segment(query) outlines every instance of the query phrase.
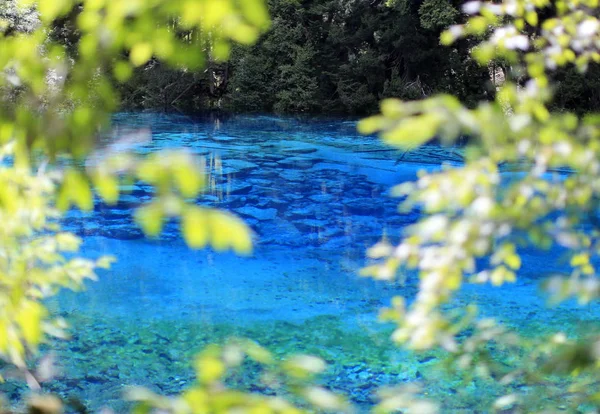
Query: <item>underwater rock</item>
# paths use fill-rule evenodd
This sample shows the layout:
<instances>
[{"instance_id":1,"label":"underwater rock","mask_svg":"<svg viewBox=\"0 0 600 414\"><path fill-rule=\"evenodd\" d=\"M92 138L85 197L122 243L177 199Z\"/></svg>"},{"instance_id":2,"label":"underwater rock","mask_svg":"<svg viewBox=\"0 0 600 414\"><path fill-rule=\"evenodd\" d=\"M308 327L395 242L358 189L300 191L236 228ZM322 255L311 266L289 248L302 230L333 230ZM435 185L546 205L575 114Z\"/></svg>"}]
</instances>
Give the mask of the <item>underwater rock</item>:
<instances>
[{"instance_id":1,"label":"underwater rock","mask_svg":"<svg viewBox=\"0 0 600 414\"><path fill-rule=\"evenodd\" d=\"M302 220L296 220L293 222L296 227L303 232L308 233L316 231L316 230L324 228L328 225L328 221L324 220L310 219L304 219Z\"/></svg>"},{"instance_id":2,"label":"underwater rock","mask_svg":"<svg viewBox=\"0 0 600 414\"><path fill-rule=\"evenodd\" d=\"M63 221L65 222L69 222L84 221L92 216L89 212L85 212L78 209L72 208L64 213L63 216Z\"/></svg>"},{"instance_id":3,"label":"underwater rock","mask_svg":"<svg viewBox=\"0 0 600 414\"><path fill-rule=\"evenodd\" d=\"M224 135L213 135L211 136L207 137L213 141L218 142L229 142L236 141L239 139L238 138L230 136Z\"/></svg>"},{"instance_id":4,"label":"underwater rock","mask_svg":"<svg viewBox=\"0 0 600 414\"><path fill-rule=\"evenodd\" d=\"M253 187L252 185L241 181L233 180L225 183L217 184L216 189L222 191L223 194L230 195L244 195L248 194L252 191Z\"/></svg>"},{"instance_id":5,"label":"underwater rock","mask_svg":"<svg viewBox=\"0 0 600 414\"><path fill-rule=\"evenodd\" d=\"M107 378L98 373L89 373L91 374L85 376L84 380L88 383L95 384L102 384L107 382L108 380Z\"/></svg>"},{"instance_id":6,"label":"underwater rock","mask_svg":"<svg viewBox=\"0 0 600 414\"><path fill-rule=\"evenodd\" d=\"M112 209L102 210L102 215L104 219L111 220L125 220L129 221L132 215L132 211L128 210Z\"/></svg>"},{"instance_id":7,"label":"underwater rock","mask_svg":"<svg viewBox=\"0 0 600 414\"><path fill-rule=\"evenodd\" d=\"M282 180L285 184L287 189L291 188L290 183L305 183L307 180L306 174L305 174L300 171L292 169L283 169L280 170L276 179ZM291 184L292 187L295 184Z\"/></svg>"},{"instance_id":8,"label":"underwater rock","mask_svg":"<svg viewBox=\"0 0 600 414\"><path fill-rule=\"evenodd\" d=\"M279 166L285 168L305 170L311 169L315 164L322 160L317 158L299 157L290 157L285 159L278 161Z\"/></svg>"},{"instance_id":9,"label":"underwater rock","mask_svg":"<svg viewBox=\"0 0 600 414\"><path fill-rule=\"evenodd\" d=\"M318 151L317 148L309 147L306 147L302 148L284 148L283 151L284 153L299 154L308 154L313 153Z\"/></svg>"},{"instance_id":10,"label":"underwater rock","mask_svg":"<svg viewBox=\"0 0 600 414\"><path fill-rule=\"evenodd\" d=\"M315 202L318 203L328 203L334 200L334 196L330 194L317 194L309 197L310 200Z\"/></svg>"},{"instance_id":11,"label":"underwater rock","mask_svg":"<svg viewBox=\"0 0 600 414\"><path fill-rule=\"evenodd\" d=\"M267 160L277 162L287 157L281 155L270 153L263 153L260 158L263 160Z\"/></svg>"},{"instance_id":12,"label":"underwater rock","mask_svg":"<svg viewBox=\"0 0 600 414\"><path fill-rule=\"evenodd\" d=\"M384 211L384 206L380 204L379 200L368 198L361 198L359 199L353 199L349 200L344 203L345 210L350 214L365 216L380 216Z\"/></svg>"},{"instance_id":13,"label":"underwater rock","mask_svg":"<svg viewBox=\"0 0 600 414\"><path fill-rule=\"evenodd\" d=\"M272 181L270 180L265 179L253 176L251 177L246 179L246 183L247 182L254 185L266 187L268 188L272 186Z\"/></svg>"},{"instance_id":14,"label":"underwater rock","mask_svg":"<svg viewBox=\"0 0 600 414\"><path fill-rule=\"evenodd\" d=\"M320 232L321 236L327 239L335 238L339 237L343 237L345 233L343 229L336 225L333 225L329 224Z\"/></svg>"},{"instance_id":15,"label":"underwater rock","mask_svg":"<svg viewBox=\"0 0 600 414\"><path fill-rule=\"evenodd\" d=\"M401 228L408 225L413 224L419 220L419 214L414 212L409 212L407 213L398 213L392 214L386 217L386 221L389 226L397 228Z\"/></svg>"},{"instance_id":16,"label":"underwater rock","mask_svg":"<svg viewBox=\"0 0 600 414\"><path fill-rule=\"evenodd\" d=\"M290 201L281 199L268 197L269 196L264 196L256 205L261 208L274 208L278 210L280 212L286 209L289 204L289 202Z\"/></svg>"},{"instance_id":17,"label":"underwater rock","mask_svg":"<svg viewBox=\"0 0 600 414\"><path fill-rule=\"evenodd\" d=\"M259 167L257 164L250 162L242 160L236 159L230 159L228 160L223 160L223 168L216 172L223 174L238 174L244 172L248 172L249 170L253 170Z\"/></svg>"},{"instance_id":18,"label":"underwater rock","mask_svg":"<svg viewBox=\"0 0 600 414\"><path fill-rule=\"evenodd\" d=\"M303 199L306 197L300 194L288 193L290 194L286 194L285 196L287 200L298 200Z\"/></svg>"},{"instance_id":19,"label":"underwater rock","mask_svg":"<svg viewBox=\"0 0 600 414\"><path fill-rule=\"evenodd\" d=\"M254 204L255 200L254 197L240 196L231 196L221 201L220 208L224 208L230 210L243 207L249 205Z\"/></svg>"},{"instance_id":20,"label":"underwater rock","mask_svg":"<svg viewBox=\"0 0 600 414\"><path fill-rule=\"evenodd\" d=\"M145 192L141 191L137 191L136 194L120 194L119 198L118 203L123 206L128 206L133 205L133 206L141 204L142 202L151 198L152 197L152 193Z\"/></svg>"},{"instance_id":21,"label":"underwater rock","mask_svg":"<svg viewBox=\"0 0 600 414\"><path fill-rule=\"evenodd\" d=\"M351 227L350 228L359 230L363 234L372 231L380 232L383 227L382 219L368 215L356 215L352 216L345 217L344 224L345 228Z\"/></svg>"},{"instance_id":22,"label":"underwater rock","mask_svg":"<svg viewBox=\"0 0 600 414\"><path fill-rule=\"evenodd\" d=\"M93 236L99 234L101 227L98 223L90 221L88 222L79 222L78 225L79 226L76 230L71 228L65 228L66 230L73 231L79 235L84 237L87 236Z\"/></svg>"},{"instance_id":23,"label":"underwater rock","mask_svg":"<svg viewBox=\"0 0 600 414\"><path fill-rule=\"evenodd\" d=\"M270 220L274 219L277 215L277 210L273 208L269 208L263 209L255 207L248 206L244 207L238 208L235 211L242 216L251 217L261 221Z\"/></svg>"},{"instance_id":24,"label":"underwater rock","mask_svg":"<svg viewBox=\"0 0 600 414\"><path fill-rule=\"evenodd\" d=\"M291 218L296 219L309 219L315 218L320 219L326 216L326 212L322 206L314 205L308 205L301 208L296 208L288 211L286 215Z\"/></svg>"},{"instance_id":25,"label":"underwater rock","mask_svg":"<svg viewBox=\"0 0 600 414\"><path fill-rule=\"evenodd\" d=\"M141 239L145 237L142 231L134 227L130 226L118 226L120 227L106 228L102 228L100 231L100 235L110 238L114 239L125 240L130 240Z\"/></svg>"},{"instance_id":26,"label":"underwater rock","mask_svg":"<svg viewBox=\"0 0 600 414\"><path fill-rule=\"evenodd\" d=\"M213 204L217 203L221 201L216 195L212 194L202 194L200 198L200 201L204 204Z\"/></svg>"},{"instance_id":27,"label":"underwater rock","mask_svg":"<svg viewBox=\"0 0 600 414\"><path fill-rule=\"evenodd\" d=\"M259 240L261 244L273 244L291 246L300 246L305 245L304 236L296 226L286 220L278 218L271 222L266 222L259 227L258 231L260 236Z\"/></svg>"},{"instance_id":28,"label":"underwater rock","mask_svg":"<svg viewBox=\"0 0 600 414\"><path fill-rule=\"evenodd\" d=\"M337 250L341 251L347 248L347 247L349 243L349 239L346 237L333 237L325 239L327 240L323 242L321 246L323 249L330 250Z\"/></svg>"}]
</instances>

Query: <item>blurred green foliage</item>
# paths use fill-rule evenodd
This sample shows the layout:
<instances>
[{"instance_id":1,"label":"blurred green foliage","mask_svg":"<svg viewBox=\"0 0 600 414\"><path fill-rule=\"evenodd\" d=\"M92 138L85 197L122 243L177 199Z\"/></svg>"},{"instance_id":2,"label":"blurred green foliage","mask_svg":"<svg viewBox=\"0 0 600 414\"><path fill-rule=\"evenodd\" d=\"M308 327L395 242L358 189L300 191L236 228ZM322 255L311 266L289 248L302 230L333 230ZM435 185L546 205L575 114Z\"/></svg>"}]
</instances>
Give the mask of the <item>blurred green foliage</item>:
<instances>
[{"instance_id":1,"label":"blurred green foliage","mask_svg":"<svg viewBox=\"0 0 600 414\"><path fill-rule=\"evenodd\" d=\"M144 65L151 59L186 70L202 67L208 59L222 60L228 57L232 41L248 44L256 40L261 31L270 26L266 6L261 1L249 0L212 2L199 0L176 2L152 2L66 1L15 2L10 0L7 7L13 8L12 18L4 18L0 65L4 71L0 84L4 97L0 114L3 127L0 141L5 142L13 137L19 137L19 143L31 149L40 149L52 155L63 150L80 159L93 147L93 138L109 115L119 105L114 83L128 80L136 67ZM26 31L15 30L22 15L33 14L38 17ZM58 30L66 25L70 30Z\"/></svg>"},{"instance_id":2,"label":"blurred green foliage","mask_svg":"<svg viewBox=\"0 0 600 414\"><path fill-rule=\"evenodd\" d=\"M96 262L79 258L66 259L65 253L77 251L81 241L72 234L61 232L56 220L61 216L52 204L56 196L55 174L33 174L29 168L3 166L0 170L0 219L2 223L0 234L1 241L0 278L0 358L11 362L21 369L26 369L26 359L30 352L36 352L46 333L66 337L64 320L48 320L48 312L40 300L55 294L59 288L81 289L84 279L95 279L94 270L98 267L107 267L110 263L110 257L101 258ZM10 150L15 145L4 145L1 162L5 163L12 154Z\"/></svg>"},{"instance_id":3,"label":"blurred green foliage","mask_svg":"<svg viewBox=\"0 0 600 414\"><path fill-rule=\"evenodd\" d=\"M310 380L325 369L324 361L316 357L305 355L295 355L284 360L279 360L267 350L248 340L232 340L227 344L222 346L212 345L203 350L196 358L195 365L197 383L175 398L167 398L139 388L130 390L127 398L136 402L135 413L149 413L156 409L171 413L215 413L241 410L245 412L268 413L299 413L312 412L313 409L340 412L347 411L349 407L344 399L322 387L311 385ZM259 377L261 385L274 392L246 393L226 388L224 382L229 374L251 363L253 373Z\"/></svg>"},{"instance_id":4,"label":"blurred green foliage","mask_svg":"<svg viewBox=\"0 0 600 414\"><path fill-rule=\"evenodd\" d=\"M0 220L0 358L21 371L35 390L39 384L26 360L35 355L47 335L66 337L66 322L61 319L51 319L44 300L63 288L80 289L85 279L95 279L95 269L109 267L112 258L106 256L94 261L76 257L81 240L73 234L61 231L60 220L63 213L71 208L92 210L96 193L107 204L117 203L122 183L140 180L154 187L155 198L135 212L136 221L149 236L158 236L166 219L180 216L183 236L192 248L211 246L217 250L232 249L239 253L249 253L252 248L251 232L239 219L228 213L196 207L195 200L206 188L202 163L183 150L157 154L147 158L125 153L101 155L99 137L109 129L109 116L118 106L117 83L128 80L135 69L153 59L183 70L199 68L209 59L219 61L228 58L231 42L253 43L270 24L266 5L260 0L191 0L176 2L157 0L152 1L56 0L22 1L6 0L0 6ZM51 398L32 401L32 411L41 410L38 403L61 410Z\"/></svg>"},{"instance_id":5,"label":"blurred green foliage","mask_svg":"<svg viewBox=\"0 0 600 414\"><path fill-rule=\"evenodd\" d=\"M597 270L599 247L598 209L600 160L600 116L590 112L580 115L563 111L553 113L555 93L563 87L554 80L561 76L584 74L600 61L600 10L597 1L549 1L507 0L502 3L470 1L463 5L463 11L473 16L463 25L450 26L441 36L443 44L451 44L473 35L481 41L472 51L474 58L485 67L505 67L507 76L498 85L495 100L468 109L453 95L440 95L417 101L388 100L382 101L380 114L363 120L358 127L364 133L378 132L390 145L405 149L422 145L435 138L450 145L466 137L465 162L462 166L447 166L438 172L422 173L417 181L400 185L395 190L396 195L405 197L400 209L420 209L424 215L417 223L407 228L404 239L396 246L384 241L373 247L368 254L378 262L363 270L365 275L387 280L395 279L399 268L417 270L420 279L418 295L411 304L399 296L381 317L398 324L392 339L413 349L444 348L453 356L455 366L461 374L494 378L509 389L515 384L542 385L553 375L565 375L569 396L559 408L570 412L595 412L599 409L597 387L589 387L600 380L598 345L599 338L595 336L569 339L555 326L555 332L538 339L514 369L499 368L492 358L482 358L481 351L502 346L518 355L524 340L492 320L478 320L476 307L449 311L447 305L465 283L488 283L495 286L516 282L521 265L521 253L526 248L563 248L570 258L570 272L550 276L541 287L554 304L573 298L584 304L597 300L600 294ZM544 407L544 389L539 393L511 391L497 400L495 410L509 409L513 412L540 412L554 407Z\"/></svg>"},{"instance_id":6,"label":"blurred green foliage","mask_svg":"<svg viewBox=\"0 0 600 414\"><path fill-rule=\"evenodd\" d=\"M490 378L510 390L490 409L529 412L543 411L542 394L526 391L533 388L543 391L551 375L565 379L568 395L561 410L599 410L599 338L571 339L558 332L530 343L494 321L478 319L475 306L449 311L445 305L465 283L490 283L496 286L516 281L521 264L520 250L531 244L542 247L563 246L569 250L571 273L548 279L543 288L556 302L575 297L584 304L600 296L596 268L598 251L597 202L600 196L599 116L552 112L556 78L594 69L600 58L600 27L597 0L508 0L503 3L467 2L461 9L474 17L441 33L442 42L453 46L444 53L429 55L418 46L436 42L439 30L464 18L457 5L433 1L355 2L340 10L337 2L315 3L313 8L303 9L298 1L273 2L275 16L271 38L265 36L250 54L235 49L232 56L246 76L231 86L255 110L257 99L279 110L310 111L325 107L317 98L323 92L352 111L367 110L380 96L380 88L408 99L428 96L431 90L451 92L417 101L384 100L379 114L360 123L364 133L380 132L385 142L404 149L423 144L435 137L451 144L466 135L465 165L422 174L417 181L396 188L405 208L420 208L425 214L397 247L384 240L368 252L378 262L364 273L379 279L395 279L399 266L418 270L421 290L412 304L398 297L381 317L397 324L393 340L419 350L441 347L449 353L448 368L465 376ZM86 162L118 101L118 87L149 64L188 73L206 65L216 70L231 53L232 43L253 44L270 25L265 4L258 0L115 1L95 0L48 0L16 2L9 0L0 5L0 141L2 156L0 172L0 358L21 370L34 388L40 386L26 362L48 335L65 336L65 321L51 319L42 301L63 288L77 289L99 269L109 266L112 259L86 260L75 257L81 240L60 230L60 215L70 208L93 209L94 192L108 204L118 201L121 183L137 179L154 186L156 198L136 211L135 219L149 236L158 235L167 218L181 217L183 238L192 248L210 247L249 253L252 235L242 221L226 213L197 207L193 202L207 186L200 163L184 151L176 151L145 158L126 153ZM255 412L349 411L345 400L309 382L325 365L319 358L300 355L282 361L252 342L240 341L207 348L196 360L197 383L179 396L167 398L139 389L129 393L139 412L223 412L242 409ZM416 397L420 390L410 386L382 391L376 411L435 412L439 407ZM261 371L263 381L286 397L243 393L225 387L226 376L250 360ZM330 52L348 41L356 47L345 49L347 60L321 59L319 52L329 31L345 41L324 42ZM490 71L504 75L495 92L472 95L467 90L489 76ZM61 412L61 403L55 397L37 396L30 403L32 412ZM452 80L427 90L426 68L440 70L430 61L444 62L442 72ZM493 355L497 351L516 355L512 364L498 364ZM377 64L383 51L395 63L381 71ZM507 179L505 165L516 165L520 173ZM382 13L363 26L372 7ZM268 53L274 60L252 58L252 54ZM335 24L347 16L355 25ZM380 40L402 37L398 45ZM400 15L404 24L390 24ZM262 67L276 72L266 77Z\"/></svg>"}]
</instances>

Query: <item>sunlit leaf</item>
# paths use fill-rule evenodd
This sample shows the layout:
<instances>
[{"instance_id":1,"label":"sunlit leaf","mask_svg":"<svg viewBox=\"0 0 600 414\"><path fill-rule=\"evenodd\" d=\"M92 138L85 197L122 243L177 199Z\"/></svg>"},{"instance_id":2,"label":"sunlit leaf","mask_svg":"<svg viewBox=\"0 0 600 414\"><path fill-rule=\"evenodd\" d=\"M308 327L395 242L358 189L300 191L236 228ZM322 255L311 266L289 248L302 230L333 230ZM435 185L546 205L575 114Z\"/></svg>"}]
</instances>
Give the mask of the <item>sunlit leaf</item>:
<instances>
[{"instance_id":1,"label":"sunlit leaf","mask_svg":"<svg viewBox=\"0 0 600 414\"><path fill-rule=\"evenodd\" d=\"M113 256L105 255L96 260L96 266L99 268L105 269L109 269L114 262L116 262L116 258Z\"/></svg>"},{"instance_id":2,"label":"sunlit leaf","mask_svg":"<svg viewBox=\"0 0 600 414\"><path fill-rule=\"evenodd\" d=\"M244 349L248 356L254 360L263 364L272 364L274 361L273 355L265 348L254 342L250 341L247 341L243 343Z\"/></svg>"},{"instance_id":3,"label":"sunlit leaf","mask_svg":"<svg viewBox=\"0 0 600 414\"><path fill-rule=\"evenodd\" d=\"M200 171L188 164L189 165L183 164L175 165L173 167L174 177L178 187L184 197L195 197L204 186L204 177Z\"/></svg>"},{"instance_id":4,"label":"sunlit leaf","mask_svg":"<svg viewBox=\"0 0 600 414\"><path fill-rule=\"evenodd\" d=\"M269 15L267 7L265 2L258 0L240 0L240 4L242 8L242 12L245 17L249 22L258 27L263 28L269 28Z\"/></svg>"},{"instance_id":5,"label":"sunlit leaf","mask_svg":"<svg viewBox=\"0 0 600 414\"><path fill-rule=\"evenodd\" d=\"M46 312L42 305L32 301L27 301L22 304L16 319L20 327L23 337L31 346L35 347L39 344L42 337L42 318L46 317Z\"/></svg>"},{"instance_id":6,"label":"sunlit leaf","mask_svg":"<svg viewBox=\"0 0 600 414\"><path fill-rule=\"evenodd\" d=\"M364 134L371 134L380 130L385 124L385 118L380 116L374 116L367 118L363 119L359 122L357 126L359 133Z\"/></svg>"},{"instance_id":7,"label":"sunlit leaf","mask_svg":"<svg viewBox=\"0 0 600 414\"><path fill-rule=\"evenodd\" d=\"M40 15L42 19L49 22L53 20L63 13L67 11L71 3L69 0L38 0L37 4Z\"/></svg>"},{"instance_id":8,"label":"sunlit leaf","mask_svg":"<svg viewBox=\"0 0 600 414\"><path fill-rule=\"evenodd\" d=\"M64 251L74 252L78 250L82 242L80 238L71 233L64 233L64 232L56 235L55 239L58 245L58 249Z\"/></svg>"},{"instance_id":9,"label":"sunlit leaf","mask_svg":"<svg viewBox=\"0 0 600 414\"><path fill-rule=\"evenodd\" d=\"M209 243L211 237L210 234L210 226L207 211L201 208L192 207L185 210L182 216L182 232L184 239L189 247L196 249L203 248Z\"/></svg>"},{"instance_id":10,"label":"sunlit leaf","mask_svg":"<svg viewBox=\"0 0 600 414\"><path fill-rule=\"evenodd\" d=\"M182 219L182 232L187 244L193 248L201 248L209 244L216 250L225 250L230 248L236 252L242 254L249 254L252 250L252 245L251 230L238 218L230 214L216 210L211 210L198 207L189 207L183 212Z\"/></svg>"},{"instance_id":11,"label":"sunlit leaf","mask_svg":"<svg viewBox=\"0 0 600 414\"><path fill-rule=\"evenodd\" d=\"M344 400L339 396L330 391L325 389L321 387L310 387L305 390L305 395L308 401L317 407L324 410L337 411L343 411L347 406Z\"/></svg>"},{"instance_id":12,"label":"sunlit leaf","mask_svg":"<svg viewBox=\"0 0 600 414\"><path fill-rule=\"evenodd\" d=\"M400 121L393 127L385 131L381 135L382 139L387 143L396 147L404 149L410 149L421 145L435 137L439 124L440 118L434 114L427 114L413 117Z\"/></svg>"},{"instance_id":13,"label":"sunlit leaf","mask_svg":"<svg viewBox=\"0 0 600 414\"><path fill-rule=\"evenodd\" d=\"M301 378L305 378L323 371L326 367L325 362L319 358L307 355L296 355L285 362L284 367L289 375L295 376Z\"/></svg>"},{"instance_id":14,"label":"sunlit leaf","mask_svg":"<svg viewBox=\"0 0 600 414\"><path fill-rule=\"evenodd\" d=\"M94 183L99 195L109 204L113 204L117 202L119 197L119 185L117 177L105 173L99 172L94 175Z\"/></svg>"},{"instance_id":15,"label":"sunlit leaf","mask_svg":"<svg viewBox=\"0 0 600 414\"><path fill-rule=\"evenodd\" d=\"M198 356L195 362L196 371L199 381L203 383L210 383L215 381L221 378L224 373L226 368L224 363L216 356L210 355L210 353L203 353Z\"/></svg>"},{"instance_id":16,"label":"sunlit leaf","mask_svg":"<svg viewBox=\"0 0 600 414\"><path fill-rule=\"evenodd\" d=\"M136 222L148 236L157 236L162 230L164 214L163 209L159 203L152 203L145 206L138 208L135 213L135 218Z\"/></svg>"},{"instance_id":17,"label":"sunlit leaf","mask_svg":"<svg viewBox=\"0 0 600 414\"><path fill-rule=\"evenodd\" d=\"M140 66L146 63L152 56L152 44L145 42L137 43L132 47L130 53L130 60L134 66Z\"/></svg>"},{"instance_id":18,"label":"sunlit leaf","mask_svg":"<svg viewBox=\"0 0 600 414\"><path fill-rule=\"evenodd\" d=\"M251 231L243 221L233 215L215 210L211 212L210 219L210 225L212 233L211 238L211 244L217 251L231 248L236 252L242 254L249 254L252 250L252 244Z\"/></svg>"},{"instance_id":19,"label":"sunlit leaf","mask_svg":"<svg viewBox=\"0 0 600 414\"><path fill-rule=\"evenodd\" d=\"M66 172L57 201L57 207L62 210L67 210L72 203L83 210L91 210L93 207L93 195L87 180L82 173L71 169Z\"/></svg>"}]
</instances>

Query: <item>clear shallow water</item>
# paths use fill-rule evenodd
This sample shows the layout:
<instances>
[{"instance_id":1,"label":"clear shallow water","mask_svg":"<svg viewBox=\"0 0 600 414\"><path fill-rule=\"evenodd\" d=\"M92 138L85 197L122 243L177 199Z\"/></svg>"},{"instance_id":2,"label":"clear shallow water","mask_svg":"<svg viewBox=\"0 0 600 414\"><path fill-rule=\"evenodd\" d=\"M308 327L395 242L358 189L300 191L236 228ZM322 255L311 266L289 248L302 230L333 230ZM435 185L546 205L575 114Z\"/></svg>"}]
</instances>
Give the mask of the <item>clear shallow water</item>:
<instances>
[{"instance_id":1,"label":"clear shallow water","mask_svg":"<svg viewBox=\"0 0 600 414\"><path fill-rule=\"evenodd\" d=\"M98 205L92 214L70 212L64 226L84 237L83 255L94 257L108 253L117 255L118 262L83 293L64 293L54 305L74 326L73 341L52 343L63 366L63 375L48 385L49 390L82 398L94 410L106 405L120 412L127 409L121 398L125 385L143 385L163 394L177 393L193 380L190 364L195 353L207 343L219 342L232 335L250 337L280 355L301 351L325 357L331 367L321 380L326 386L346 394L364 410L372 404L372 392L379 386L417 380L425 384L429 396L442 400L446 412L474 412L495 396L487 384L459 384L455 379L442 377L433 367L438 354L415 355L399 350L388 340L392 328L376 322L376 312L394 295L414 295L414 277L403 287L358 278L357 272L364 263L365 250L384 234L396 241L401 228L419 218L416 213L400 214L395 211L398 201L387 196L392 185L415 178L418 169L438 169L441 161L457 163L461 160L454 152L433 147L406 155L390 149L374 138L358 136L354 122L323 120L304 121L260 116L196 120L184 117L152 114L118 114L114 117L119 131L150 127L152 141L133 148L142 154L162 149L183 147L209 160L212 189L198 199L198 203L230 211L242 217L256 233L255 251L251 257L187 249L178 234L177 223L169 223L160 239L145 240L130 218L133 209L152 198L150 188L139 182L130 187L117 206ZM478 302L484 314L494 316L523 331L543 332L549 321L567 329L574 319L582 322L598 319L598 309L590 306L577 311L570 303L558 309L547 309L537 294L536 281L542 273L562 266L553 253L531 251L524 254L523 278L516 284L497 289L485 286L467 287L456 303ZM21 389L10 383L8 393L19 394Z\"/></svg>"}]
</instances>

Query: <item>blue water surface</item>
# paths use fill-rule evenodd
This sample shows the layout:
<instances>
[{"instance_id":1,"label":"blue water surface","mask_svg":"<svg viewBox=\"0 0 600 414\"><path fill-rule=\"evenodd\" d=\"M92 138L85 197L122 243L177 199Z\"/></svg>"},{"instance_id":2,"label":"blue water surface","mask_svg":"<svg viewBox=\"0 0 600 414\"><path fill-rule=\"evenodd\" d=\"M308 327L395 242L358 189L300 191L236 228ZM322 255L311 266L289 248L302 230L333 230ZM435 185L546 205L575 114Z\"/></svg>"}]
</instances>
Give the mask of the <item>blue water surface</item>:
<instances>
[{"instance_id":1,"label":"blue water surface","mask_svg":"<svg viewBox=\"0 0 600 414\"><path fill-rule=\"evenodd\" d=\"M320 380L328 388L347 395L363 411L372 406L377 387L418 381L424 384L427 394L442 400L446 412L477 412L479 405L495 397L491 391L473 383L467 386L441 377L433 367L437 354L417 355L398 349L389 339L392 327L378 323L376 314L395 295L414 296L417 280L412 274L404 286L359 278L358 271L365 263L365 250L385 236L396 242L403 227L418 220L418 213L397 213L398 200L388 196L392 185L415 179L418 170L437 170L443 162L460 165L459 150L432 146L420 152L404 153L388 147L375 138L358 135L355 121L320 119L303 120L265 116L244 116L195 119L177 115L123 113L115 115L115 131L102 151L132 150L144 154L168 148L184 148L206 160L210 187L196 202L201 205L224 209L241 217L255 232L255 250L250 257L187 248L179 235L177 223L168 223L161 237L147 240L133 222L132 211L152 199L152 189L141 182L132 184L114 207L98 203L93 213L69 212L63 224L84 238L83 255L91 257L114 253L118 260L111 270L100 272L100 281L89 284L85 293L62 293L55 308L73 324L73 340L52 343L63 366L61 375L48 388L67 397L74 394L95 411L106 405L120 413L129 407L121 400L126 385L142 385L168 396L181 391L193 382L192 358L205 345L233 335L248 336L282 356L298 351L322 356L331 367ZM545 272L563 266L558 260L549 261L546 252L524 252L524 276L518 283L501 289L469 286L457 304L478 300L483 313L495 317L515 327L537 321L541 327L571 315L575 308L547 309L537 294L536 281L542 268ZM150 141L111 146L111 139L145 129L151 132ZM576 316L582 320L597 318L597 308L586 307ZM251 374L240 386L254 391Z\"/></svg>"}]
</instances>

